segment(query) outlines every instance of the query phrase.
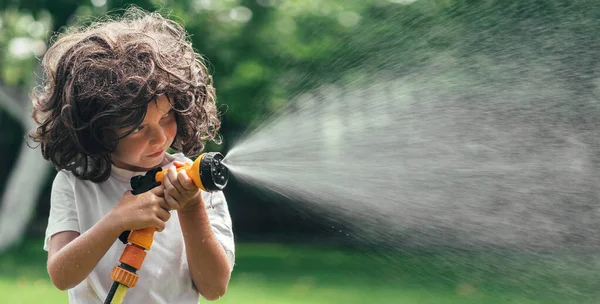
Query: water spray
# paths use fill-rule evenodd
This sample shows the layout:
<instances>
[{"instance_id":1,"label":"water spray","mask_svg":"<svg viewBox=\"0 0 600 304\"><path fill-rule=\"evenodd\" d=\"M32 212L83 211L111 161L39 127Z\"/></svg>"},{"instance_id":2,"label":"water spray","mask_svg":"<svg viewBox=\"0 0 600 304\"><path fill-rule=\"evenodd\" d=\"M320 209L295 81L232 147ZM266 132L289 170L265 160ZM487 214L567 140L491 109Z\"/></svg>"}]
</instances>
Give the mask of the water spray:
<instances>
[{"instance_id":1,"label":"water spray","mask_svg":"<svg viewBox=\"0 0 600 304\"><path fill-rule=\"evenodd\" d=\"M111 273L111 279L114 281L105 300L104 304L122 303L128 289L135 286L139 277L135 272L141 268L144 259L153 242L153 237L156 227L148 227L133 231L125 231L118 237L126 246L119 260L121 264L114 267ZM184 170L193 181L196 186L200 189L207 192L220 191L226 187L229 177L229 171L222 163L223 155L217 152L203 153L190 165L178 166L177 171ZM158 167L148 171L145 175L135 176L131 178L132 194L138 194L143 193L161 184L168 169L163 169Z\"/></svg>"}]
</instances>

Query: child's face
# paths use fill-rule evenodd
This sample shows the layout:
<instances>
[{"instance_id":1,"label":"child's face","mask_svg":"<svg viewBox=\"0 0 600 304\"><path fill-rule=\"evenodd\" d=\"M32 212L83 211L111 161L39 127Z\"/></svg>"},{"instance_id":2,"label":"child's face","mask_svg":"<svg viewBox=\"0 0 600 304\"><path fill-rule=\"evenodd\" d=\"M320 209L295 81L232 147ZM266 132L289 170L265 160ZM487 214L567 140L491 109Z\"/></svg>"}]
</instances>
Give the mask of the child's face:
<instances>
[{"instance_id":1,"label":"child's face","mask_svg":"<svg viewBox=\"0 0 600 304\"><path fill-rule=\"evenodd\" d=\"M134 132L123 138L119 141L116 149L111 156L113 164L118 167L134 171L146 171L160 165L164 159L166 149L172 144L177 132L177 125L175 117L175 112L171 110L171 106L166 96L162 95L154 102L149 103L144 121Z\"/></svg>"}]
</instances>

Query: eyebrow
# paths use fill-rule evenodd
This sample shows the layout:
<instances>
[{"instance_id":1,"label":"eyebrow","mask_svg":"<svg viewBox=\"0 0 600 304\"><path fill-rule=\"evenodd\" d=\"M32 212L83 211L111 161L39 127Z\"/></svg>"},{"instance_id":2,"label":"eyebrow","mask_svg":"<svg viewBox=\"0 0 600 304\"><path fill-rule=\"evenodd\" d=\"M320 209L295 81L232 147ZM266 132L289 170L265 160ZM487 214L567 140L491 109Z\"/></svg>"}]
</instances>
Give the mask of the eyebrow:
<instances>
[{"instance_id":1,"label":"eyebrow","mask_svg":"<svg viewBox=\"0 0 600 304\"><path fill-rule=\"evenodd\" d=\"M161 118L162 118L167 115L173 112L174 110L172 106L167 112L160 117ZM142 121L142 123L135 128L142 126L144 126L148 123L144 123L144 121Z\"/></svg>"}]
</instances>

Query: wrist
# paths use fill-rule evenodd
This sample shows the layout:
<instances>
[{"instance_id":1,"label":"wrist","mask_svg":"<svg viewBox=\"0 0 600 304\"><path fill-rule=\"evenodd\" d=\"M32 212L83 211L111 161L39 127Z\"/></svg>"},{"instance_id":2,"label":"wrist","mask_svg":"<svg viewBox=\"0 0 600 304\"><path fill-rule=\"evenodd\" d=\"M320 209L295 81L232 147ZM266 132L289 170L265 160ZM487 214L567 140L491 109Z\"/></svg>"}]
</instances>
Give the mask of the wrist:
<instances>
[{"instance_id":1,"label":"wrist","mask_svg":"<svg viewBox=\"0 0 600 304\"><path fill-rule=\"evenodd\" d=\"M189 202L189 203L185 205L185 206L178 210L177 210L179 214L183 214L184 215L188 214L192 214L198 211L200 207L198 202Z\"/></svg>"},{"instance_id":2,"label":"wrist","mask_svg":"<svg viewBox=\"0 0 600 304\"><path fill-rule=\"evenodd\" d=\"M187 212L191 212L197 210L203 206L203 202L202 198L201 191L198 191L196 195L186 202L182 208L177 211L180 211L185 213Z\"/></svg>"},{"instance_id":3,"label":"wrist","mask_svg":"<svg viewBox=\"0 0 600 304\"><path fill-rule=\"evenodd\" d=\"M102 218L98 224L99 224L103 227L104 227L105 232L112 237L117 238L118 238L120 234L129 229L126 229L117 215L113 214L113 212L109 212L107 215Z\"/></svg>"}]
</instances>

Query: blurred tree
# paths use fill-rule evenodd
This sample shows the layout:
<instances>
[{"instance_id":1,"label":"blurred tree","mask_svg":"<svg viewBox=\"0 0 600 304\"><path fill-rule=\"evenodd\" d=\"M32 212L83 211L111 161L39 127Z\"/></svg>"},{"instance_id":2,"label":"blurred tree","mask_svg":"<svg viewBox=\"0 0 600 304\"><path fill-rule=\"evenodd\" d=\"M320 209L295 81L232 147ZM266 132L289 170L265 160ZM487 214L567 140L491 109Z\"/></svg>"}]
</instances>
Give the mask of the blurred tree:
<instances>
[{"instance_id":1,"label":"blurred tree","mask_svg":"<svg viewBox=\"0 0 600 304\"><path fill-rule=\"evenodd\" d=\"M31 14L19 11L11 8L0 12L0 26L3 30L0 35L0 49L8 50L0 54L0 114L5 117L9 117L19 125L2 132L1 134L17 134L22 135L23 130L29 130L35 127L28 114L29 105L27 93L36 81L32 76L34 71L40 72L36 57L43 55L46 47L46 33L49 28L50 19L48 15L39 15L37 20ZM20 240L33 215L38 197L44 186L49 165L41 156L39 150L30 149L21 136L19 142L6 145L4 149L11 149L10 157L4 157L0 160L2 167L7 168L6 172L10 172L5 183L1 184L0 227L0 251Z\"/></svg>"},{"instance_id":2,"label":"blurred tree","mask_svg":"<svg viewBox=\"0 0 600 304\"><path fill-rule=\"evenodd\" d=\"M557 0L537 0L533 1L503 0L478 1L474 0L331 0L327 1L281 0L139 0L135 1L89 0L50 1L46 0L0 0L0 110L22 124L22 129L8 130L16 134L31 128L26 111L27 93L34 84L37 58L43 54L52 33L80 18L86 19L109 11L118 14L120 8L133 4L149 10L161 9L185 24L197 49L208 59L223 114L222 133L226 143L222 146L209 145L207 149L226 152L242 131L257 126L265 116L285 106L299 94L329 83L352 84L368 84L376 75L383 74L398 78L425 70L440 70L431 77L455 81L457 90L467 90L479 83L497 83L509 88L516 80L505 78L509 69L520 68L524 74L535 75L547 68L549 74L564 75L564 83L581 96L589 96L589 100L596 100L599 40L596 30L600 12L594 0L561 1ZM287 204L269 204L267 199L233 181L227 189L236 226L245 231L262 232L267 230L320 231L324 229L319 216L303 216L303 223L290 228L289 219L298 212L310 214L311 210L298 210ZM30 188L19 187L18 173L25 170L14 169L10 179L15 181L6 188L16 187L10 199L3 198L0 214L0 245L3 239L5 217L24 228L33 210L19 206L21 215L13 217L8 205ZM573 107L573 115L581 115L589 105ZM14 158L2 157L5 167L11 167ZM433 82L417 84L434 90ZM551 65L539 58L556 61ZM20 148L21 154L31 150ZM12 152L16 147L5 147Z\"/></svg>"},{"instance_id":3,"label":"blurred tree","mask_svg":"<svg viewBox=\"0 0 600 304\"><path fill-rule=\"evenodd\" d=\"M323 64L329 60L331 54L348 57L340 51L345 47L336 43L338 34L349 35L348 27L355 26L360 18L356 12L348 13L348 6L339 1L324 4L323 11L319 12L320 6L303 2L255 1L251 0L243 1L119 1L93 0L60 2L46 1L4 1L0 2L5 33L0 40L0 47L10 50L3 54L0 69L4 86L17 93L20 98L3 98L3 108L14 112L13 118L22 121L24 131L32 128L25 109L27 93L35 82L32 73L50 38L50 34L78 19L91 20L90 16L98 15L109 11L119 15L118 9L133 4L146 9L168 8L168 12L185 24L195 45L207 58L211 65L220 102L225 105L222 131L227 142L223 147L209 146L211 150L227 150L231 139L249 126L256 125L262 117L285 104L296 91L319 85L317 81L307 82L295 80L315 78L307 77L316 66L319 73L327 70ZM22 181L28 171L19 166L15 166L10 177L0 213L0 218L10 219L0 222L14 229L0 229L4 233L11 230L13 236L21 235L32 213L31 204L19 204L19 214L14 211L17 202L25 191ZM24 164L35 164L32 158L38 151L20 149ZM0 235L0 249L6 245L13 243L17 238ZM354 0L350 6L359 10L367 5ZM345 12L349 19L340 23L339 15ZM287 75L287 82L279 80L282 75ZM24 158L25 152L33 154ZM336 77L337 72L327 74ZM36 192L29 191L34 197Z\"/></svg>"}]
</instances>

